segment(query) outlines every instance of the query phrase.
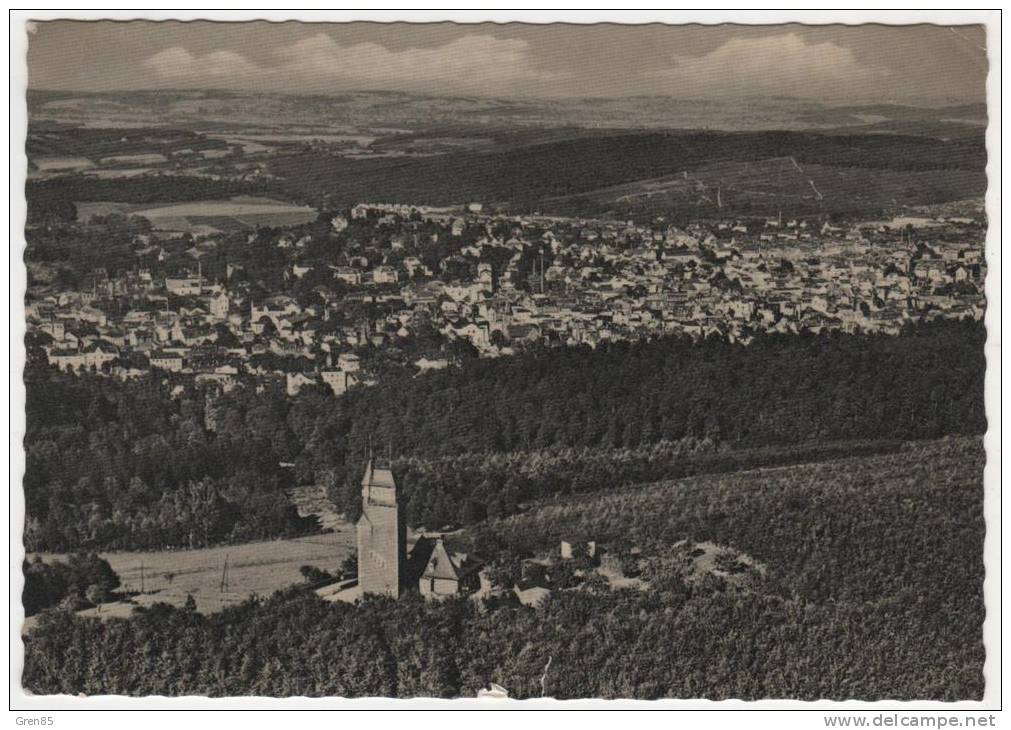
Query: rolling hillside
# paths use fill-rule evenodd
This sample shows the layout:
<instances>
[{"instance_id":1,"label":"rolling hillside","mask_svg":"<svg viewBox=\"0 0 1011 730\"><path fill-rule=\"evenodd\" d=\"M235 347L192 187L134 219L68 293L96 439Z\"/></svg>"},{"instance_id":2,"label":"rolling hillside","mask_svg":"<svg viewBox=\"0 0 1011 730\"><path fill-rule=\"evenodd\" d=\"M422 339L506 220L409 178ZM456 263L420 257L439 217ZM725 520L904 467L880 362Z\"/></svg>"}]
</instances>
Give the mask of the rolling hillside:
<instances>
[{"instance_id":1,"label":"rolling hillside","mask_svg":"<svg viewBox=\"0 0 1011 730\"><path fill-rule=\"evenodd\" d=\"M795 213L837 212L850 213L878 211L889 206L938 202L981 195L985 189L986 152L981 133L973 137L945 140L925 136L816 134L789 132L733 133L695 132L649 132L585 136L494 151L471 151L417 158L353 159L310 152L277 154L269 166L299 198L325 197L332 204L343 205L362 200L387 200L425 204L447 204L479 200L518 209L578 214L598 214L628 209L629 196L669 177L686 175L711 187L726 178L739 195L730 195L723 206L725 215L760 212L790 204ZM670 194L666 208L696 214L699 197L689 185L685 195ZM761 171L785 161L790 159L801 169L783 191L784 179L780 170ZM820 195L808 185L811 178L827 188ZM754 205L772 195L772 205ZM745 184L733 185L743 175Z\"/></svg>"}]
</instances>

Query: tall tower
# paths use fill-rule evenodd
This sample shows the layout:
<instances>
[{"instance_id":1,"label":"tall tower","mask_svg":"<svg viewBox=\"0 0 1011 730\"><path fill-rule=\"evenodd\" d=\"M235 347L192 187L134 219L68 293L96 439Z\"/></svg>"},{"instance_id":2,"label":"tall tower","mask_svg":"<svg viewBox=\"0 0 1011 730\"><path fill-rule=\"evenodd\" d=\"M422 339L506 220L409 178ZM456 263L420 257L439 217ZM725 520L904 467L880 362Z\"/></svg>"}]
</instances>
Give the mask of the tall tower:
<instances>
[{"instance_id":1,"label":"tall tower","mask_svg":"<svg viewBox=\"0 0 1011 730\"><path fill-rule=\"evenodd\" d=\"M369 593L399 597L404 583L406 555L406 524L398 504L397 487L389 463L384 466L378 466L371 457L367 463L362 482L363 511L357 525L358 571L359 586L363 594Z\"/></svg>"}]
</instances>

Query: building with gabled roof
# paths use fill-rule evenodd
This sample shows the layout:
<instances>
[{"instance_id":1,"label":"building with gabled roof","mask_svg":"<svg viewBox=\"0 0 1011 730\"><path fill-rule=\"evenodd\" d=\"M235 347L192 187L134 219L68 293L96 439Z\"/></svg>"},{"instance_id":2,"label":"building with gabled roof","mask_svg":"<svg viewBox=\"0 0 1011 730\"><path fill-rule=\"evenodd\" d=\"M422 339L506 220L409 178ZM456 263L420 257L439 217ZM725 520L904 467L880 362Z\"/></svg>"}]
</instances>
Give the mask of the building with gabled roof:
<instances>
[{"instance_id":1,"label":"building with gabled roof","mask_svg":"<svg viewBox=\"0 0 1011 730\"><path fill-rule=\"evenodd\" d=\"M449 553L441 536L431 541L431 549L419 580L419 590L422 596L431 599L440 599L472 592L480 588L479 570L484 563L465 553ZM420 549L416 544L415 553Z\"/></svg>"}]
</instances>

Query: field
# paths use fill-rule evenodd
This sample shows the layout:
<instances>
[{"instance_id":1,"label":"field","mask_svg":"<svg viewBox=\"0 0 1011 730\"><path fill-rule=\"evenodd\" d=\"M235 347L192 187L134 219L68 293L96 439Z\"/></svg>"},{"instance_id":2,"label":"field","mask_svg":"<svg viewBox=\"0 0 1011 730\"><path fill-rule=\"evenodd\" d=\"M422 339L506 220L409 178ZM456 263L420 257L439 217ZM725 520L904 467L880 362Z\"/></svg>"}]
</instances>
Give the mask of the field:
<instances>
[{"instance_id":1,"label":"field","mask_svg":"<svg viewBox=\"0 0 1011 730\"><path fill-rule=\"evenodd\" d=\"M92 177L100 179L117 179L132 178L150 174L155 171L154 168L136 167L128 168L112 168L92 169L85 172L88 177Z\"/></svg>"},{"instance_id":2,"label":"field","mask_svg":"<svg viewBox=\"0 0 1011 730\"><path fill-rule=\"evenodd\" d=\"M284 226L299 225L314 220L317 214L315 210L306 206L297 206L269 198L238 196L227 200L206 200L177 203L139 204L109 201L91 202L77 202L78 220L86 221L97 215L108 215L112 213L140 216L148 219L155 229L188 232L211 229L225 231L237 229L253 229L259 226Z\"/></svg>"},{"instance_id":3,"label":"field","mask_svg":"<svg viewBox=\"0 0 1011 730\"><path fill-rule=\"evenodd\" d=\"M214 613L241 602L253 595L266 596L304 581L299 568L309 565L334 574L338 573L343 560L355 550L355 528L335 512L318 487L304 486L294 490L290 497L302 516L316 515L325 533L300 537L253 542L200 549L148 551L111 551L99 553L121 579L120 592L134 594L129 600L119 600L81 611L80 615L104 618L129 617L137 606L150 606L158 602L182 607L191 594L200 613ZM63 554L39 553L45 562L66 559ZM38 620L36 615L25 620L24 631L30 631Z\"/></svg>"},{"instance_id":4,"label":"field","mask_svg":"<svg viewBox=\"0 0 1011 730\"><path fill-rule=\"evenodd\" d=\"M166 162L167 158L163 155L155 153L124 155L116 155L102 158L100 161L103 165L155 165Z\"/></svg>"},{"instance_id":5,"label":"field","mask_svg":"<svg viewBox=\"0 0 1011 730\"><path fill-rule=\"evenodd\" d=\"M61 171L71 171L87 169L95 166L94 163L89 159L82 157L36 157L31 160L40 172Z\"/></svg>"},{"instance_id":6,"label":"field","mask_svg":"<svg viewBox=\"0 0 1011 730\"><path fill-rule=\"evenodd\" d=\"M144 568L144 593L135 599L139 604L148 605L157 601L182 605L189 594L193 595L201 612L212 612L241 601L253 594L265 596L302 580L299 568L303 565L310 565L335 573L344 559L352 550L355 533L349 528L335 533L198 550L143 553L108 553L102 555L120 576L126 590L141 590L141 564ZM227 586L222 591L222 578L227 560Z\"/></svg>"},{"instance_id":7,"label":"field","mask_svg":"<svg viewBox=\"0 0 1011 730\"><path fill-rule=\"evenodd\" d=\"M366 147L376 140L375 136L349 134L333 134L320 132L316 133L288 134L284 133L270 134L251 134L245 133L234 138L241 143L247 141L279 144L320 142L327 143L353 143L362 147ZM213 134L208 136L213 138Z\"/></svg>"},{"instance_id":8,"label":"field","mask_svg":"<svg viewBox=\"0 0 1011 730\"><path fill-rule=\"evenodd\" d=\"M136 604L145 605L162 602L182 607L189 595L193 595L200 613L211 613L240 602L254 594L265 596L303 580L298 568L305 564L335 573L344 559L352 552L355 538L352 525L335 526L334 532L304 537L191 550L143 552L109 552L100 554L120 577L123 592L140 592L143 583L144 592L133 599ZM102 615L114 615L116 604L102 607ZM60 557L46 554L42 557L48 561ZM223 584L223 577L227 577L227 589Z\"/></svg>"},{"instance_id":9,"label":"field","mask_svg":"<svg viewBox=\"0 0 1011 730\"><path fill-rule=\"evenodd\" d=\"M786 114L790 131L754 131L756 126L774 130L784 127L782 101L740 124L724 116L729 110L717 104L725 124L706 123L717 107L685 113L683 104L671 109L645 100L596 104L591 125L579 109L535 105L370 95L304 102L296 115L288 107L294 98L231 98L208 129L206 99L161 100L160 110L175 127L116 129L111 123L120 114L137 119L137 102L155 103L151 97L127 95L101 112L111 124L104 129L56 126L54 120L77 123L78 98L64 108L59 100L41 96L33 101L56 116L41 115L29 135L26 150L37 167L32 176L75 188L73 200L148 200L174 202L217 195L157 193L111 189L98 183L122 181L131 169L156 168L166 178L186 175L189 185L204 175L208 158L225 160L211 172L239 185L240 164L258 165L266 175L257 192L318 204L349 205L368 199L439 205L479 201L518 211L594 216L739 216L776 214L781 207L790 216L824 214L879 214L882 210L977 197L985 191L986 152L978 109L914 111L897 107L856 108L835 112L806 105ZM225 230L300 222L301 208L289 214L275 209L241 216L220 206L229 201L207 199L213 209L151 213L165 229L191 231L194 225L220 229L198 217L229 217ZM85 180L63 181L63 165L82 166L81 160L102 162ZM610 110L637 120L636 129L618 130L606 121ZM241 123L231 117L248 103L254 103ZM697 131L715 126L754 130L731 132ZM655 114L667 131L647 131ZM972 120L973 124L941 123L948 118ZM315 140L332 144L330 149L308 147ZM434 112L442 107L453 112L448 119ZM295 125L276 123L284 117L299 120ZM479 124L467 119L475 112L483 119ZM627 104L642 107L629 117ZM482 117L494 110L494 125ZM360 117L359 101L370 111Z\"/></svg>"}]
</instances>

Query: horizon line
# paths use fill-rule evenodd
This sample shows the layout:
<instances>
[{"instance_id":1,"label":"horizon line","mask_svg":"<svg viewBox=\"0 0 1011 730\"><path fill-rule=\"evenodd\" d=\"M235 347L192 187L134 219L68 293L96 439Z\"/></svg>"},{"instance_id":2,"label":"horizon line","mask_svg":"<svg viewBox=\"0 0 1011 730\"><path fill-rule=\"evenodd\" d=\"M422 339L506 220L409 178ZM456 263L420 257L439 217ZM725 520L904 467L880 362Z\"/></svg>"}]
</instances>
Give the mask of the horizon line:
<instances>
[{"instance_id":1,"label":"horizon line","mask_svg":"<svg viewBox=\"0 0 1011 730\"><path fill-rule=\"evenodd\" d=\"M145 87L97 90L85 90L65 88L38 88L28 85L26 93L75 94L88 95L158 93L218 94L300 97L335 97L348 94L401 95L410 97L461 100L474 99L515 102L562 102L614 100L655 99L689 102L716 102L728 100L782 100L794 102L840 106L886 106L898 108L939 109L950 107L977 105L987 107L987 100L978 100L949 98L945 99L926 97L899 102L882 99L865 98L849 100L838 98L820 98L793 96L788 94L760 94L713 97L684 97L671 94L631 94L623 96L605 95L552 95L500 96L477 94L441 94L430 92L383 89L355 88L330 91L302 91L260 90L249 88L205 87Z\"/></svg>"}]
</instances>

